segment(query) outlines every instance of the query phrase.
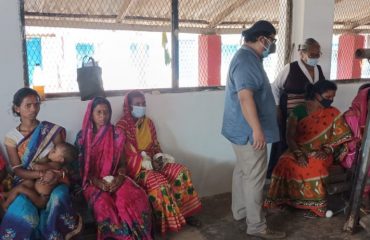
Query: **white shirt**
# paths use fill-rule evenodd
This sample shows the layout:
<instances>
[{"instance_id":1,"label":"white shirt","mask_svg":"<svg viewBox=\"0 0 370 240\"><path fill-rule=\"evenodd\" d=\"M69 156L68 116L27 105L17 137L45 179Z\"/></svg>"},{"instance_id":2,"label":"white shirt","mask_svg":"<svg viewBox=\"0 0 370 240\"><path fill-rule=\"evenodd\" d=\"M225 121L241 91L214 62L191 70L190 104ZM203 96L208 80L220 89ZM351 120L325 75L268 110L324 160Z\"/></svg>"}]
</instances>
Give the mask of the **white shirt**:
<instances>
[{"instance_id":1,"label":"white shirt","mask_svg":"<svg viewBox=\"0 0 370 240\"><path fill-rule=\"evenodd\" d=\"M288 75L290 71L290 63L286 65L285 65L274 81L271 85L276 105L279 105L280 97L284 88L284 85L286 81ZM298 65L305 75L309 81L313 84L319 80L319 71L317 66L314 67L314 79L312 79L312 78L304 64L300 58L298 61Z\"/></svg>"}]
</instances>

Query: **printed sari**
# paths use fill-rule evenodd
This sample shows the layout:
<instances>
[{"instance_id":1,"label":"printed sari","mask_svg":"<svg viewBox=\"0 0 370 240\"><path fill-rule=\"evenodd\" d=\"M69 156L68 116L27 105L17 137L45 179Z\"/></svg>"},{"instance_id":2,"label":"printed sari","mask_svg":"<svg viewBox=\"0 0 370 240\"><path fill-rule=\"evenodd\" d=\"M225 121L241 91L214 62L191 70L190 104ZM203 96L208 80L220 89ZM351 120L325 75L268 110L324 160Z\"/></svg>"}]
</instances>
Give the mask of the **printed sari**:
<instances>
[{"instance_id":1,"label":"printed sari","mask_svg":"<svg viewBox=\"0 0 370 240\"><path fill-rule=\"evenodd\" d=\"M265 207L272 208L285 204L301 209L307 209L319 216L325 216L327 204L326 199L326 179L328 176L328 169L332 164L335 159L340 161L345 157L348 150L346 144L351 138L351 132L340 113L336 108L332 107L318 110L308 115L306 109L305 105L300 105L293 110L289 117L297 120L296 138L295 140L302 151L306 153L308 161L307 167L303 167L297 164L296 157L289 149L282 155L273 171L270 186L265 203ZM326 159L320 159L315 156L315 152L319 150L326 146L334 150L334 154L328 155Z\"/></svg>"},{"instance_id":2,"label":"printed sari","mask_svg":"<svg viewBox=\"0 0 370 240\"><path fill-rule=\"evenodd\" d=\"M145 191L138 186L135 182L127 176L123 183L114 193L104 192L89 182L92 177L101 179L107 176L117 176L125 137L121 129L117 129L110 123L100 128L96 134L93 133L93 123L91 119L92 110L94 99L89 104L83 122L82 129L77 136L76 142L80 152L80 169L82 180L83 194L89 205L92 207L98 228L97 239L99 240L109 238L127 240L151 240L151 209Z\"/></svg>"},{"instance_id":3,"label":"printed sari","mask_svg":"<svg viewBox=\"0 0 370 240\"><path fill-rule=\"evenodd\" d=\"M7 191L11 188L11 184L10 177L7 177L6 167L6 163L7 163L5 158L1 151L0 152L0 177L4 177L0 179L0 193L6 191ZM0 200L2 200L2 198L0 195ZM0 214L0 218L2 217Z\"/></svg>"},{"instance_id":4,"label":"printed sari","mask_svg":"<svg viewBox=\"0 0 370 240\"><path fill-rule=\"evenodd\" d=\"M0 228L0 240L21 239L70 239L81 231L82 227L82 221L72 208L68 187L64 184L59 184L52 192L49 200L45 209L37 209L28 198L23 195L19 195L8 208L2 221ZM18 139L14 139L23 168L28 169L40 156L45 155L50 148L55 137L60 133L64 138L65 134L64 128L48 122L41 122L28 136L24 137L18 132ZM17 177L14 180L16 185L21 179ZM6 140L4 144L8 144Z\"/></svg>"},{"instance_id":5,"label":"printed sari","mask_svg":"<svg viewBox=\"0 0 370 240\"><path fill-rule=\"evenodd\" d=\"M162 152L158 141L155 128L153 123L149 118L145 117L135 122L131 114L126 94L124 105L124 114L117 124L117 127L122 128L127 138L125 146L125 150L128 172L146 191L152 204L157 225L164 234L167 230L174 231L179 231L182 226L186 224L185 218L193 215L201 209L201 203L197 193L194 189L189 170L183 165L176 163L167 163L160 171L146 170L141 167L143 159L141 154L144 150L151 158L157 153Z\"/></svg>"}]
</instances>

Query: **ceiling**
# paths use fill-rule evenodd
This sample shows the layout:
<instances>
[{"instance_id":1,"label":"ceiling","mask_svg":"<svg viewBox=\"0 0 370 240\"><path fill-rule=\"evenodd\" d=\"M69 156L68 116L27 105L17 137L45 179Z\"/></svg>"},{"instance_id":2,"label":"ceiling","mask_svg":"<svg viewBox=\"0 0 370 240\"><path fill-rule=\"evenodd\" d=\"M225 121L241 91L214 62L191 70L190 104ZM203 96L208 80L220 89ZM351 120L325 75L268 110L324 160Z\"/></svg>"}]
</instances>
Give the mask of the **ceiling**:
<instances>
[{"instance_id":1,"label":"ceiling","mask_svg":"<svg viewBox=\"0 0 370 240\"><path fill-rule=\"evenodd\" d=\"M108 29L139 30L146 31L171 31L171 0L23 0L25 21L27 26L47 26L81 28ZM287 18L287 2L291 0L179 0L179 27L181 32L204 33L240 33L240 29L248 27L252 23L260 19L270 20L279 29ZM347 31L362 32L370 32L370 0L335 0L334 19L334 31L338 33Z\"/></svg>"}]
</instances>

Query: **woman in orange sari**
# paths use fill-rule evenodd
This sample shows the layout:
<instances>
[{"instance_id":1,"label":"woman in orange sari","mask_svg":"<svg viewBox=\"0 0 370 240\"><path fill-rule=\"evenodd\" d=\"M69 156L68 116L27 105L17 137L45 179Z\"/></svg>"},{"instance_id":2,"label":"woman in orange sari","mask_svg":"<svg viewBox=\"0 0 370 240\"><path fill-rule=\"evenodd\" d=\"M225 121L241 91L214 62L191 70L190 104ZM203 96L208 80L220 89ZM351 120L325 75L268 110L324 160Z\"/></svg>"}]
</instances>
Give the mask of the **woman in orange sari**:
<instances>
[{"instance_id":1,"label":"woman in orange sari","mask_svg":"<svg viewBox=\"0 0 370 240\"><path fill-rule=\"evenodd\" d=\"M348 151L345 143L351 139L351 132L340 113L338 109L330 106L333 101L337 88L335 83L325 80L317 82L313 85L307 85L306 96L306 103L298 106L293 109L287 121L287 141L289 148L280 158L273 172L270 186L265 203L265 207L270 208L285 204L301 209L309 210L304 214L309 217L325 216L327 206L326 197L326 183L325 181L328 176L328 169L332 164L334 160L342 160Z\"/></svg>"},{"instance_id":2,"label":"woman in orange sari","mask_svg":"<svg viewBox=\"0 0 370 240\"><path fill-rule=\"evenodd\" d=\"M189 170L184 166L177 163L173 163L173 158L166 154L163 154L157 139L155 128L153 122L149 118L145 116L145 108L146 104L144 95L139 91L132 91L126 95L124 103L124 114L117 124L117 127L122 128L126 136L125 152L126 156L128 174L138 182L146 191L154 210L154 215L158 226L163 234L168 230L175 231L179 231L185 223L195 226L199 226L200 222L193 215L201 209L201 203L192 183Z\"/></svg>"}]
</instances>

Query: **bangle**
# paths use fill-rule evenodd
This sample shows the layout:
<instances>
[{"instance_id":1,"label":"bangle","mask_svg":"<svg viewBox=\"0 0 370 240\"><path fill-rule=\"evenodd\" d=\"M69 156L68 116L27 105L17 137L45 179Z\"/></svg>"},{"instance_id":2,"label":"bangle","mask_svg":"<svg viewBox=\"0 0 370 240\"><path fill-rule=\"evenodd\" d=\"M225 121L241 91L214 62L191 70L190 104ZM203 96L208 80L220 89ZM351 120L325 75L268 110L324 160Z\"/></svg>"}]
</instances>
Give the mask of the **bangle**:
<instances>
[{"instance_id":1,"label":"bangle","mask_svg":"<svg viewBox=\"0 0 370 240\"><path fill-rule=\"evenodd\" d=\"M23 166L23 164L21 164L11 167L12 170L16 170L15 169Z\"/></svg>"},{"instance_id":2,"label":"bangle","mask_svg":"<svg viewBox=\"0 0 370 240\"><path fill-rule=\"evenodd\" d=\"M303 152L301 150L297 149L292 152L296 155L303 155Z\"/></svg>"},{"instance_id":3,"label":"bangle","mask_svg":"<svg viewBox=\"0 0 370 240\"><path fill-rule=\"evenodd\" d=\"M62 176L61 176L63 180L65 177L65 172L66 171L62 170L61 171Z\"/></svg>"},{"instance_id":4,"label":"bangle","mask_svg":"<svg viewBox=\"0 0 370 240\"><path fill-rule=\"evenodd\" d=\"M124 168L120 168L118 171L118 175L125 176L123 175L127 175L125 173L125 169Z\"/></svg>"},{"instance_id":5,"label":"bangle","mask_svg":"<svg viewBox=\"0 0 370 240\"><path fill-rule=\"evenodd\" d=\"M333 147L329 146L324 146L323 149L327 154L334 153L334 151Z\"/></svg>"}]
</instances>

